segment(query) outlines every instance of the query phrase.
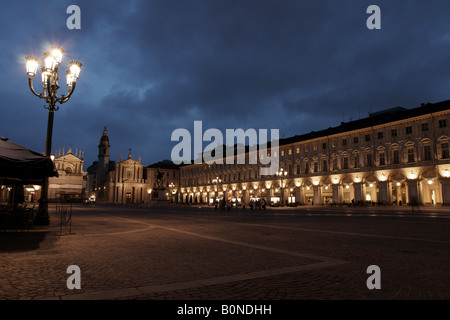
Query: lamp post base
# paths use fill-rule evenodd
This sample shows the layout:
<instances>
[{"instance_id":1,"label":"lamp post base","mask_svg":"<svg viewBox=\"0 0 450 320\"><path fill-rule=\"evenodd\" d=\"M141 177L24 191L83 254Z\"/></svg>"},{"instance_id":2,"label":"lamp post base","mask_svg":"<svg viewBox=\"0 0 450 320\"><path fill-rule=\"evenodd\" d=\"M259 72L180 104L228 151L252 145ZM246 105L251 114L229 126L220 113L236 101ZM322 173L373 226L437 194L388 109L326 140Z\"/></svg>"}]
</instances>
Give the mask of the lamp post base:
<instances>
[{"instance_id":1,"label":"lamp post base","mask_svg":"<svg viewBox=\"0 0 450 320\"><path fill-rule=\"evenodd\" d=\"M48 212L48 202L44 200L40 200L39 202L39 206L38 211L34 219L34 225L48 225L50 224L50 220Z\"/></svg>"}]
</instances>

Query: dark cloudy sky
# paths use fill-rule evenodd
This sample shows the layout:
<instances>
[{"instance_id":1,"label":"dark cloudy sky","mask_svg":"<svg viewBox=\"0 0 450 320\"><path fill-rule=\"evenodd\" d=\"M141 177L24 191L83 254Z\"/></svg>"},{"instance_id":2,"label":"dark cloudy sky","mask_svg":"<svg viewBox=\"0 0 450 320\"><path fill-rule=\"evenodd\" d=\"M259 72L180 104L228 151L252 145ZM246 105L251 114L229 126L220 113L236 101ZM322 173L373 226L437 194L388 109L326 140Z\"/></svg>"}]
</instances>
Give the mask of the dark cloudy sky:
<instances>
[{"instance_id":1,"label":"dark cloudy sky","mask_svg":"<svg viewBox=\"0 0 450 320\"><path fill-rule=\"evenodd\" d=\"M118 1L3 0L0 15L0 98L0 135L39 152L44 151L48 112L43 107L44 101L32 95L28 88L24 59L28 54L41 58L45 49L54 44L62 46L66 51L60 72L62 77L70 59L84 63L74 96L55 115L55 120L52 150L70 146L85 151L86 167L96 160L99 140L105 125L110 133L112 160L118 161L132 146L134 158L140 155L145 166L170 157L170 152L176 143L171 141L171 133L178 128L185 128L192 132L194 120L203 120L203 128L233 129L237 128L279 129L282 138L339 125L343 121L367 116L368 112L399 106L410 108L418 106L423 102L435 102L450 99L450 2L446 0L419 1L411 0L382 1L346 0L148 0ZM81 30L70 30L66 27L67 7L76 3L81 9ZM367 7L373 4L381 8L381 30L370 30L366 27ZM60 92L66 91L64 80Z\"/></svg>"}]
</instances>

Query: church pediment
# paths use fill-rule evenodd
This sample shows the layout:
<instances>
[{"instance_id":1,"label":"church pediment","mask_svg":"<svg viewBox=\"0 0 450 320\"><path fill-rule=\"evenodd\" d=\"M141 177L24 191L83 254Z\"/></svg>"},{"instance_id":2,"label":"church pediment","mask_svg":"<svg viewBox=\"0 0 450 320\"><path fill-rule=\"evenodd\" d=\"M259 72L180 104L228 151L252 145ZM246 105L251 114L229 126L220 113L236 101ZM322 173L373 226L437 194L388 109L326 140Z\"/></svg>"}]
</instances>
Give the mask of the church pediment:
<instances>
[{"instance_id":1,"label":"church pediment","mask_svg":"<svg viewBox=\"0 0 450 320\"><path fill-rule=\"evenodd\" d=\"M55 159L56 161L60 161L77 162L81 162L82 160L75 156L70 154L66 155L65 155L59 158Z\"/></svg>"}]
</instances>

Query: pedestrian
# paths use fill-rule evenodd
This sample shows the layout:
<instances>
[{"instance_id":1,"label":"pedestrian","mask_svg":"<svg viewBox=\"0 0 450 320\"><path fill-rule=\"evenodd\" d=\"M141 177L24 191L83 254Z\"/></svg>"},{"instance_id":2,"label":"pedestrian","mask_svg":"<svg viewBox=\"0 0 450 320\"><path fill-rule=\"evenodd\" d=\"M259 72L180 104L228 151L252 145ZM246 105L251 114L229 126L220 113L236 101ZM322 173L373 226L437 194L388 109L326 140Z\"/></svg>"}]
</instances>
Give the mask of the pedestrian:
<instances>
[{"instance_id":1,"label":"pedestrian","mask_svg":"<svg viewBox=\"0 0 450 320\"><path fill-rule=\"evenodd\" d=\"M245 198L242 198L242 207L244 211L245 209L246 203Z\"/></svg>"}]
</instances>

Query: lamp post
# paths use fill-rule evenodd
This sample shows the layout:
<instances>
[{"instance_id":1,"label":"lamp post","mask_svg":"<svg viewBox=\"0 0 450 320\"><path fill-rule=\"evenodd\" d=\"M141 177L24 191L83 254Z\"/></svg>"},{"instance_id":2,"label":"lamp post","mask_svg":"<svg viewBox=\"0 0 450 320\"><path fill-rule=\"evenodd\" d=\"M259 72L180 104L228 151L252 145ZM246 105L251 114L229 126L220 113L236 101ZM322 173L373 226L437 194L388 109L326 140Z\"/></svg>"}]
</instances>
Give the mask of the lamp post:
<instances>
[{"instance_id":1,"label":"lamp post","mask_svg":"<svg viewBox=\"0 0 450 320\"><path fill-rule=\"evenodd\" d=\"M170 195L170 202L174 202L173 199L173 190L175 187L175 185L172 181L169 185Z\"/></svg>"},{"instance_id":2,"label":"lamp post","mask_svg":"<svg viewBox=\"0 0 450 320\"><path fill-rule=\"evenodd\" d=\"M218 178L220 177L217 177L211 181L215 184L216 188L217 196L219 195L219 184L221 183L221 179ZM216 199L215 200L216 202Z\"/></svg>"},{"instance_id":3,"label":"lamp post","mask_svg":"<svg viewBox=\"0 0 450 320\"><path fill-rule=\"evenodd\" d=\"M281 182L280 188L281 190L281 206L284 206L284 186L283 182L285 178L287 175L287 171L283 171L285 170L282 168L280 168L280 170L276 172L276 175L280 178Z\"/></svg>"},{"instance_id":4,"label":"lamp post","mask_svg":"<svg viewBox=\"0 0 450 320\"><path fill-rule=\"evenodd\" d=\"M47 132L44 156L50 157L52 141L53 126L54 116L54 112L59 110L57 103L62 104L68 101L73 93L80 73L82 64L76 61L69 62L69 70L66 71L66 83L68 90L67 95L57 96L57 91L60 87L58 83L59 78L58 71L60 65L62 61L64 50L58 47L52 47L50 52L44 52L44 67L41 68L43 92L39 94L33 89L33 81L39 66L39 60L29 55L26 59L26 69L28 77L28 81L29 87L33 94L39 98L45 100L48 105L43 107L49 111L48 117ZM43 186L39 203L39 209L35 221L36 224L49 225L48 204L48 177L43 180Z\"/></svg>"}]
</instances>

